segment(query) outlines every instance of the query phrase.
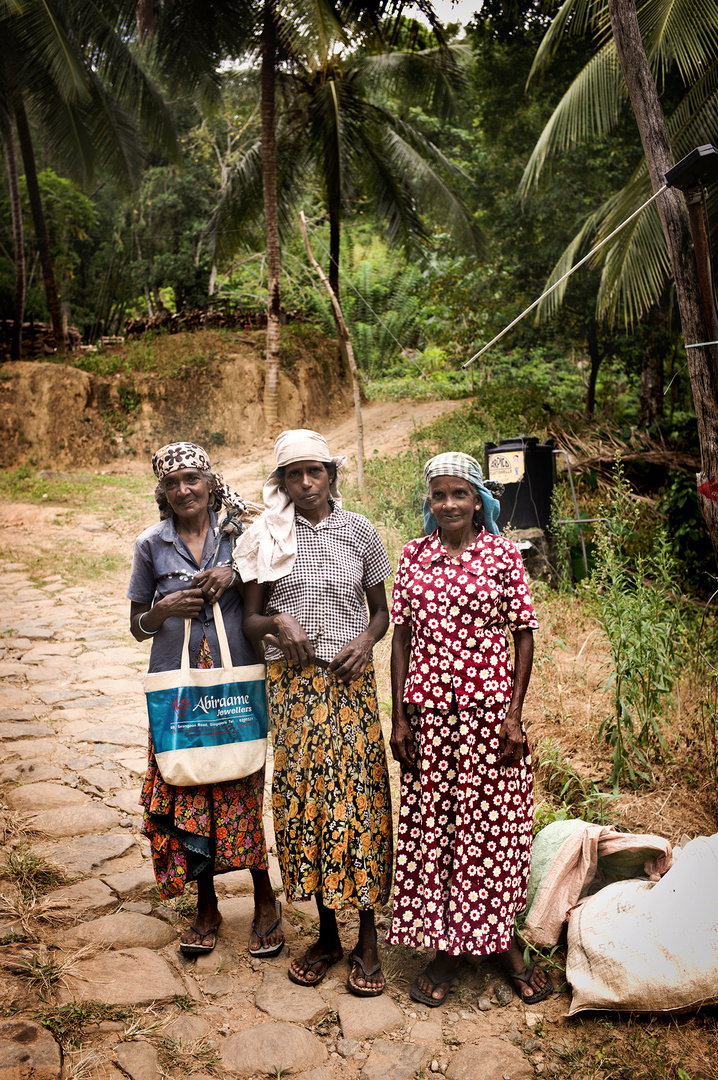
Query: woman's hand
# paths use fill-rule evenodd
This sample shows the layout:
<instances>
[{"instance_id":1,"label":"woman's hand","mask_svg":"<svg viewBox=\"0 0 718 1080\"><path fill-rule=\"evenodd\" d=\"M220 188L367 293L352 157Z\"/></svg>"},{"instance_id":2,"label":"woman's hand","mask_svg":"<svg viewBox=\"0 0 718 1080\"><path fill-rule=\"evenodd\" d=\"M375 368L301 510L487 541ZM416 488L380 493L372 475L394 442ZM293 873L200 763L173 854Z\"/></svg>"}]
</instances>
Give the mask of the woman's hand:
<instances>
[{"instance_id":1,"label":"woman's hand","mask_svg":"<svg viewBox=\"0 0 718 1080\"><path fill-rule=\"evenodd\" d=\"M401 766L403 770L413 771L416 766L416 749L412 732L406 713L402 711L394 715L392 719L392 732L390 740L390 746L393 757Z\"/></svg>"},{"instance_id":2,"label":"woman's hand","mask_svg":"<svg viewBox=\"0 0 718 1080\"><path fill-rule=\"evenodd\" d=\"M201 590L206 601L211 604L218 601L230 585L233 574L232 566L220 566L207 569L195 575L192 582L193 588Z\"/></svg>"},{"instance_id":3,"label":"woman's hand","mask_svg":"<svg viewBox=\"0 0 718 1080\"><path fill-rule=\"evenodd\" d=\"M366 632L359 635L348 643L339 651L329 665L329 669L341 683L348 684L362 676L371 660L374 639Z\"/></svg>"},{"instance_id":4,"label":"woman's hand","mask_svg":"<svg viewBox=\"0 0 718 1080\"><path fill-rule=\"evenodd\" d=\"M499 755L496 766L505 766L514 764L522 760L524 751L523 742L523 733L519 717L507 715L499 732Z\"/></svg>"},{"instance_id":5,"label":"woman's hand","mask_svg":"<svg viewBox=\"0 0 718 1080\"><path fill-rule=\"evenodd\" d=\"M181 589L167 595L152 608L151 612L162 616L162 621L171 617L176 617L184 619L196 617L202 610L205 600L201 589L194 587L187 589ZM147 625L152 621L149 617L142 622ZM152 625L147 627L153 629Z\"/></svg>"},{"instance_id":6,"label":"woman's hand","mask_svg":"<svg viewBox=\"0 0 718 1080\"><path fill-rule=\"evenodd\" d=\"M294 617L285 613L281 613L272 617L272 630L277 639L281 650L288 661L292 663L309 664L314 660L315 654L314 648L305 631Z\"/></svg>"}]
</instances>

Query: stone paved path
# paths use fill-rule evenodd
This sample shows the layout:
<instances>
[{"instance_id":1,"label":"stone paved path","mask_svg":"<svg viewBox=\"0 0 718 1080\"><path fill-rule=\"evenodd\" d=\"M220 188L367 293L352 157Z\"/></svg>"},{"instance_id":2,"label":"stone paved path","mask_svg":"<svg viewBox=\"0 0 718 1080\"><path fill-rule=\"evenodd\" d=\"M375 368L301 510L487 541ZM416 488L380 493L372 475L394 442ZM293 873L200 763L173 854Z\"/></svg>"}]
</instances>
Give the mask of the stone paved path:
<instances>
[{"instance_id":1,"label":"stone paved path","mask_svg":"<svg viewBox=\"0 0 718 1080\"><path fill-rule=\"evenodd\" d=\"M36 1019L72 1002L127 1007L122 1017L83 1024L77 1011L75 1045L66 1058L64 1075L79 1080L128 1076L135 1080L154 1080L162 1075L223 1076L298 1075L307 1080L405 1080L432 1072L453 1080L510 1080L560 1072L557 1056L567 999L560 995L530 1010L517 999L501 1008L494 990L498 972L489 965L468 965L443 1007L431 1011L410 1001L407 989L427 958L410 950L383 948L388 990L380 999L358 999L346 992L347 961L338 964L318 988L297 988L285 978L289 959L314 939L313 905L284 905L285 952L273 961L251 961L246 950L253 910L249 872L235 872L216 879L223 920L216 951L195 961L183 958L176 946L189 915L183 905L162 905L156 893L147 840L140 834L139 790L146 763L147 725L142 683L150 646L136 644L128 633L123 573L109 577L101 589L56 575L32 579L24 562L0 562L0 602L5 632L0 639L0 793L7 854L18 857L28 850L61 867L72 884L52 890L30 910L22 910L15 881L0 866L0 972L3 1013L13 1018L0 1024L0 1072L5 1080L57 1080L61 1061ZM18 972L18 965L43 970L63 968L61 979L46 987ZM348 911L339 918L345 952L355 943L357 916ZM273 853L270 873L277 888L282 887ZM274 845L271 817L265 817L269 845Z\"/></svg>"}]
</instances>

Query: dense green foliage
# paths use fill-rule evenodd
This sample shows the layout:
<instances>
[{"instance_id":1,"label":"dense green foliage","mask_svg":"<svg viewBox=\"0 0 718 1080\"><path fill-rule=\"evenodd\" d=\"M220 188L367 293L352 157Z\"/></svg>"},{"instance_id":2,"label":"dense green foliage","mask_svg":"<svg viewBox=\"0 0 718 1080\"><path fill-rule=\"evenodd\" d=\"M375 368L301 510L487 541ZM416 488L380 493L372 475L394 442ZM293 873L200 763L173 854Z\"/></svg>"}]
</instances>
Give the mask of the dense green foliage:
<instances>
[{"instance_id":1,"label":"dense green foliage","mask_svg":"<svg viewBox=\"0 0 718 1080\"><path fill-rule=\"evenodd\" d=\"M442 54L433 32L407 19L371 26L367 21L327 22L322 32L288 23L286 48L279 57L277 106L283 305L332 333L333 318L325 295L308 267L297 229L296 209L306 209L314 251L331 273L330 250L340 242L332 229L341 222L341 253L337 282L369 397L461 397L518 380L536 399L531 407L574 413L597 409L623 423L692 410L685 373L675 352L676 328L663 312L623 335L601 326L595 320L596 273L588 269L576 279L562 309L547 326L526 319L474 368L462 373L461 364L537 295L556 260L589 212L627 179L641 158L634 127L627 116L585 145L580 155L567 155L522 204L517 195L521 175L550 112L593 52L589 36L572 36L562 44L561 60L526 88L527 79L552 13L540 0L524 0L510 7L488 0L464 32L453 26L443 32L454 53ZM242 13L252 5L216 5L221 21L177 25L172 48L167 44L171 4L157 9L156 48L143 55L147 69L166 90L184 160L177 166L160 149L135 176L132 195L117 183L120 174L97 159L94 187L76 192L57 227L50 193L44 192L64 311L87 340L122 331L125 319L218 303L260 311L267 298L260 177L258 39ZM13 304L13 255L8 201L0 199L0 315L10 317ZM47 315L38 276L36 240L23 195L29 314L39 320ZM646 411L641 401L641 376L650 356L674 378L669 399ZM102 11L124 35L130 27L130 6L103 0ZM463 226L436 197L448 184L464 215ZM59 177L67 175L65 158L49 143L44 158ZM483 237L482 253L467 248L466 224ZM44 121L41 109L29 113L39 147ZM149 130L150 102L146 101L137 117ZM326 155L339 137L344 139L338 160Z\"/></svg>"}]
</instances>

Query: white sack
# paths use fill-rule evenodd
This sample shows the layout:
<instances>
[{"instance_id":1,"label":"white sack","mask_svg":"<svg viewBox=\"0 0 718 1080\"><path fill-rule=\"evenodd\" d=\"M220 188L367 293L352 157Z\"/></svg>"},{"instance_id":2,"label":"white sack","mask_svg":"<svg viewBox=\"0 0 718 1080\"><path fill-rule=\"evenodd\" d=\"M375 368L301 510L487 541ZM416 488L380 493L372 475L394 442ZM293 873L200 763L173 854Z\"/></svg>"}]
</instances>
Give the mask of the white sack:
<instances>
[{"instance_id":1,"label":"white sack","mask_svg":"<svg viewBox=\"0 0 718 1080\"><path fill-rule=\"evenodd\" d=\"M580 903L569 915L566 977L574 990L569 1016L588 1009L660 1012L682 1010L718 1002L718 834L708 838L701 837L689 842L672 868L657 882L626 881L612 884Z\"/></svg>"}]
</instances>

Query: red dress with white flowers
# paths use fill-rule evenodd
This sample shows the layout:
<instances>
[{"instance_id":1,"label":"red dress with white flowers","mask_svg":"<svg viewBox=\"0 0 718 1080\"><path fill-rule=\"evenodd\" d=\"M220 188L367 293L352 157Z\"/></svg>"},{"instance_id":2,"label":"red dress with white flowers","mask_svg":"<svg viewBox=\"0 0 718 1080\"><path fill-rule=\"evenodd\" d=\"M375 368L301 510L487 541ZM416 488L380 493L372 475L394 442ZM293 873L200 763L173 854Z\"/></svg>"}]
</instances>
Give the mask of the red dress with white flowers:
<instances>
[{"instance_id":1,"label":"red dress with white flowers","mask_svg":"<svg viewBox=\"0 0 718 1080\"><path fill-rule=\"evenodd\" d=\"M411 625L411 657L403 695L417 750L418 770L403 773L396 864L393 920L388 942L476 955L507 951L511 944L515 914L524 907L530 864L533 818L533 777L525 730L523 761L497 769L498 737L512 693L513 672L506 631L537 628L520 553L511 540L482 531L472 545L458 557L448 556L436 532L407 544L401 554L392 597L392 622Z\"/></svg>"}]
</instances>

